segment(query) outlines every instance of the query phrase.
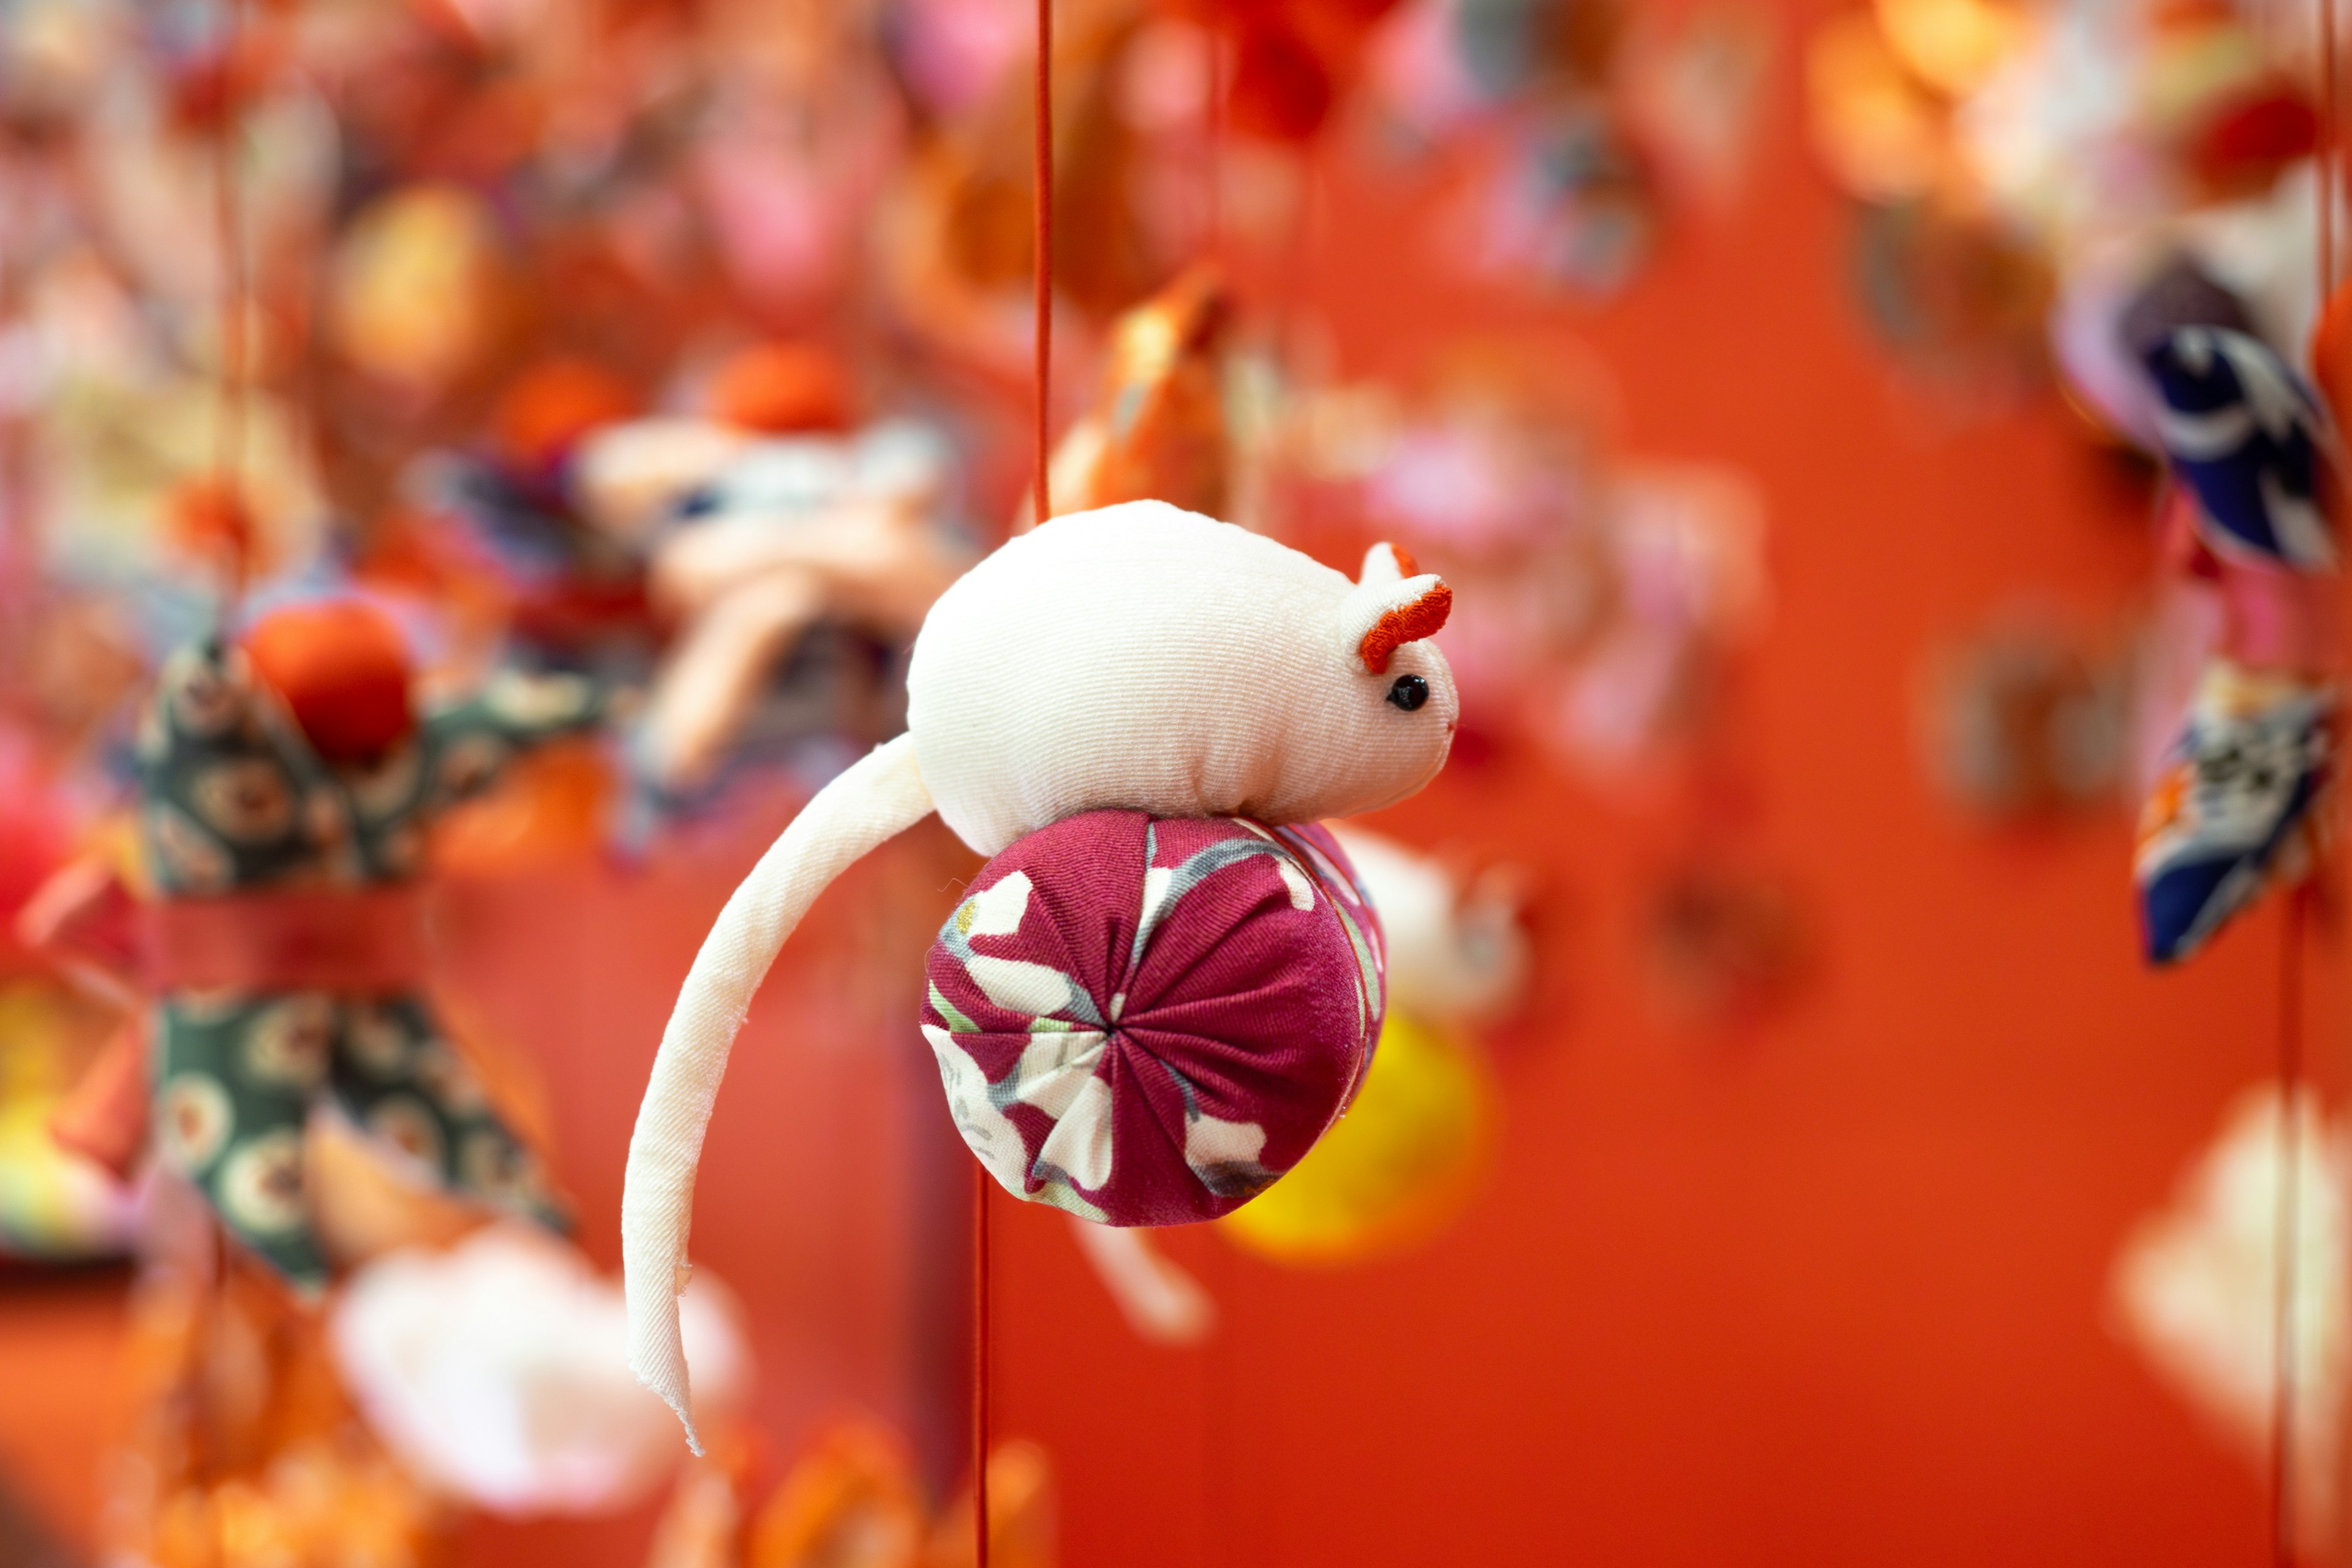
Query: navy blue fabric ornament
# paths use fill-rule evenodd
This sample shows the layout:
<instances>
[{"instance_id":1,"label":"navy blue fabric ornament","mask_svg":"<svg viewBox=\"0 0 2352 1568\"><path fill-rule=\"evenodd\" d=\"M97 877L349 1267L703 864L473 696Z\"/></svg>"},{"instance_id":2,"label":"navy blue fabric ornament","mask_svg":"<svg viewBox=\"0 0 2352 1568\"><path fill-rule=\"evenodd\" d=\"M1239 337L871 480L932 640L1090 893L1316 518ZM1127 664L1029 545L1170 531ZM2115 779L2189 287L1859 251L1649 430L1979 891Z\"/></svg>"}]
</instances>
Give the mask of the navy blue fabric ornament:
<instances>
[{"instance_id":1,"label":"navy blue fabric ornament","mask_svg":"<svg viewBox=\"0 0 2352 1568\"><path fill-rule=\"evenodd\" d=\"M2159 338L2144 356L2160 397L2158 428L2168 459L2199 500L2200 533L2225 558L2305 572L2334 570L2337 558L2325 515L2323 489L2333 483L2336 436L2326 409L2312 391L2266 343L2248 333L2216 325L2183 325Z\"/></svg>"}]
</instances>

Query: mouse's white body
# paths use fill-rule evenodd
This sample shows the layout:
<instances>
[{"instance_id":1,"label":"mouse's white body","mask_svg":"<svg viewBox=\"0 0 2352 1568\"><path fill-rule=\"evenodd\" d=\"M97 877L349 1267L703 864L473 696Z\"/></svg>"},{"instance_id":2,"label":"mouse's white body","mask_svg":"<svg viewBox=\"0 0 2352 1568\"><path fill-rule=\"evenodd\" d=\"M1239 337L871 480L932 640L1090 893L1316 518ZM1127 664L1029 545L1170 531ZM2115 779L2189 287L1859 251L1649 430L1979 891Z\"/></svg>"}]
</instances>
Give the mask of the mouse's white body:
<instances>
[{"instance_id":1,"label":"mouse's white body","mask_svg":"<svg viewBox=\"0 0 2352 1568\"><path fill-rule=\"evenodd\" d=\"M1359 645L1377 616L1436 587L1438 579L1389 577L1360 585L1298 552L1236 526L1146 500L1064 517L1010 542L954 583L935 604L915 645L908 677L908 726L919 766L944 822L978 852L992 856L1027 833L1078 812L1117 805L1163 816L1241 815L1276 824L1373 811L1420 790L1442 765L1457 708L1442 655L1425 642L1399 647L1381 677L1367 673ZM1408 714L1384 700L1395 678L1408 672L1429 680L1429 701Z\"/></svg>"},{"instance_id":2,"label":"mouse's white body","mask_svg":"<svg viewBox=\"0 0 2352 1568\"><path fill-rule=\"evenodd\" d=\"M992 856L1024 835L1078 812L1121 807L1168 816L1240 815L1279 825L1370 811L1412 795L1442 768L1459 711L1450 671L1427 637L1445 619L1451 593L1434 575L1408 575L1399 552L1375 546L1359 583L1265 537L1159 502L1142 500L1060 518L999 548L941 595L917 637L909 669L908 732L878 748L814 795L728 901L691 968L658 1052L631 1145L622 1217L634 1370L677 1410L694 1441L676 1300L683 1279L695 1168L731 1040L781 944L824 887L863 855L934 810L975 851Z\"/></svg>"}]
</instances>

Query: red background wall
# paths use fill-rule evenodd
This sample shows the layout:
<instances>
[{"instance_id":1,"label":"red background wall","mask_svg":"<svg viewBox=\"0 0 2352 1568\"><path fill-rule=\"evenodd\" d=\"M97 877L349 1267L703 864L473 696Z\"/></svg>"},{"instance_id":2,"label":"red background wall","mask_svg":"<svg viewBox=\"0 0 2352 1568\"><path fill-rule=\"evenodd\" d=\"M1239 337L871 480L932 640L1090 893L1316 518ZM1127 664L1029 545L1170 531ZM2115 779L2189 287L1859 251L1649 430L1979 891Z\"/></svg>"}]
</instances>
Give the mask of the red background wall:
<instances>
[{"instance_id":1,"label":"red background wall","mask_svg":"<svg viewBox=\"0 0 2352 1568\"><path fill-rule=\"evenodd\" d=\"M1194 1232L1167 1238L1223 1301L1224 1331L1200 1352L1152 1351L1129 1335L1051 1212L997 1205L999 1429L1045 1442L1058 1466L1072 1568L1576 1561L1618 1563L2256 1563L2267 1552L2265 1502L2255 1471L2164 1391L2111 1328L2106 1270L2129 1224L2163 1199L2233 1094L2271 1069L2281 921L2274 907L2242 922L2183 974L2150 975L2135 956L2127 814L2025 837L1973 828L1934 797L1916 759L1913 690L1929 648L2026 593L2099 623L2129 610L2151 565L2138 511L2053 396L2005 412L1969 412L1897 379L1847 290L1847 213L1802 146L1796 63L1811 8L1788 7L1745 200L1722 222L1685 227L1631 293L1601 312L1465 288L1428 252L1426 216L1330 159L1302 292L1334 328L1347 371L1405 373L1465 331L1595 351L1619 384L1626 448L1740 466L1768 498L1775 615L1738 692L1731 748L1754 794L1738 852L1794 878L1817 932L1816 973L1788 1014L1728 1037L1668 1025L1643 990L1633 910L1681 830L1509 758L1458 769L1387 822L1399 837L1538 866L1548 888L1540 997L1497 1047L1507 1100L1500 1158L1480 1202L1451 1233L1402 1259L1328 1274L1282 1272ZM628 1119L667 993L747 846L662 898L610 889L611 913L587 917L574 1020L536 1040L564 1069L565 1163L608 1257ZM796 1025L790 982L764 994L712 1133L696 1248L769 1322L824 1312L819 1272L782 1256L794 1220L772 1109L827 1039ZM2338 942L2324 931L2308 989L2322 1072L2344 1051ZM911 1022L911 984L899 1049L919 1080L912 1148L946 1132ZM855 1356L888 1357L835 1314ZM771 1391L780 1418L810 1394Z\"/></svg>"},{"instance_id":2,"label":"red background wall","mask_svg":"<svg viewBox=\"0 0 2352 1568\"><path fill-rule=\"evenodd\" d=\"M1912 692L1926 651L2024 589L2096 621L2129 606L2150 564L2138 520L2054 402L1969 416L1896 381L1846 292L1845 215L1801 146L1795 58L1812 9L1790 5L1744 203L1721 223L1677 232L1656 267L1606 312L1466 290L1418 247L1422 215L1336 171L1304 277L1351 371L1404 370L1464 330L1595 350L1619 382L1626 447L1743 467L1768 498L1775 617L1742 679L1731 742L1753 795L1739 853L1794 879L1818 937L1813 979L1785 1015L1726 1037L1668 1026L1643 990L1632 910L1679 830L1507 757L1459 769L1386 823L1400 837L1533 864L1547 888L1541 991L1530 1017L1497 1042L1507 1125L1489 1186L1458 1226L1403 1259L1321 1275L1277 1271L1198 1233L1168 1238L1223 1300L1224 1331L1200 1352L1151 1351L1130 1337L1051 1212L998 1204L996 1392L1002 1431L1043 1441L1057 1465L1071 1568L1448 1563L2254 1563L2268 1549L2255 1472L2164 1391L2111 1329L2105 1276L2117 1244L2272 1060L2279 911L2244 920L2184 973L2151 976L2135 958L2126 815L2022 837L1971 828L1934 798L1916 763ZM913 1025L916 963L967 861L938 837L898 852L820 906L819 934L763 994L711 1132L696 1255L737 1288L754 1315L773 1434L850 1400L933 1428L934 1462L951 1463L953 1352L927 1365L908 1346L953 1341L961 1233L914 1222L960 1214L964 1176ZM746 834L640 879L595 869L460 897L468 979L507 1032L547 1063L584 1242L611 1264L625 1136L662 1016L704 923L758 847ZM478 1531L474 1561L579 1565L640 1561L643 1517L614 1525ZM2339 941L2325 931L2308 991L2324 1071L2345 1051ZM902 993L858 995L827 955L902 952Z\"/></svg>"}]
</instances>

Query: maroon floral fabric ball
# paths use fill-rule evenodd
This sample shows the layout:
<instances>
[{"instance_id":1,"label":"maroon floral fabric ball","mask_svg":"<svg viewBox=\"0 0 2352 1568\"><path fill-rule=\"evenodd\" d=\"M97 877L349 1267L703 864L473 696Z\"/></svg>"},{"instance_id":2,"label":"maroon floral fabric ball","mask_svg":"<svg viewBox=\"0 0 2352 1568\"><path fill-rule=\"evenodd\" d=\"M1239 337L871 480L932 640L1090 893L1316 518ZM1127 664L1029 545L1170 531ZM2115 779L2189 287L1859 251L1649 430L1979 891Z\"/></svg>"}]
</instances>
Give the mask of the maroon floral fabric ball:
<instances>
[{"instance_id":1,"label":"maroon floral fabric ball","mask_svg":"<svg viewBox=\"0 0 2352 1568\"><path fill-rule=\"evenodd\" d=\"M1106 810L1067 818L1015 842L985 867L930 950L922 1030L937 1056L950 1109L965 1142L1007 1191L1104 1223L1155 1226L1210 1219L1238 1206L1295 1165L1350 1101L1369 1063L1382 1016L1384 958L1378 919L1344 853L1320 826L1270 828L1239 818L1171 819Z\"/></svg>"}]
</instances>

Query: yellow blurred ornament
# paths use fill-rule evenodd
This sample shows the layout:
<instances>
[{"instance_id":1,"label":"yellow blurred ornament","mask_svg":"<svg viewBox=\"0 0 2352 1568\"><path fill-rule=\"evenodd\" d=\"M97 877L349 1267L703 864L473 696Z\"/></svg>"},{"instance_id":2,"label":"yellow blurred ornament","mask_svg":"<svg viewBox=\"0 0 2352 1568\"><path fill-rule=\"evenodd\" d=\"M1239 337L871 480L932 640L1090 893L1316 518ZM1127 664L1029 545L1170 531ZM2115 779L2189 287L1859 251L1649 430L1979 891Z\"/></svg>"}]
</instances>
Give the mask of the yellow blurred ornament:
<instances>
[{"instance_id":1,"label":"yellow blurred ornament","mask_svg":"<svg viewBox=\"0 0 2352 1568\"><path fill-rule=\"evenodd\" d=\"M478 363L491 342L499 312L501 276L494 216L481 198L457 187L427 184L406 187L382 197L356 216L334 259L329 310L333 340L344 356L373 376L417 395L436 394Z\"/></svg>"},{"instance_id":2,"label":"yellow blurred ornament","mask_svg":"<svg viewBox=\"0 0 2352 1568\"><path fill-rule=\"evenodd\" d=\"M1454 1215L1470 1193L1490 1141L1495 1094L1485 1063L1475 1052L1433 1028L1391 1011L1385 1021L1376 1056L1352 1108L1278 1184L1216 1223L1235 1243L1267 1258L1296 1264L1339 1264L1396 1250L1425 1238Z\"/></svg>"},{"instance_id":3,"label":"yellow blurred ornament","mask_svg":"<svg viewBox=\"0 0 2352 1568\"><path fill-rule=\"evenodd\" d=\"M1819 155L1848 195L1865 201L1895 201L1922 195L1934 185L1946 157L1947 110L1906 68L1872 16L1857 11L1825 23L1810 44L1806 64L1811 131Z\"/></svg>"},{"instance_id":4,"label":"yellow blurred ornament","mask_svg":"<svg viewBox=\"0 0 2352 1568\"><path fill-rule=\"evenodd\" d=\"M1969 94L1982 84L2022 40L2026 25L2020 10L1994 0L1875 0L1874 11L1887 43L1906 68L1929 87L1955 99Z\"/></svg>"},{"instance_id":5,"label":"yellow blurred ornament","mask_svg":"<svg viewBox=\"0 0 2352 1568\"><path fill-rule=\"evenodd\" d=\"M62 1149L49 1134L49 1122L107 1033L107 1020L47 979L26 977L0 984L0 1252L49 1258L68 1258L112 1253L127 1245L131 1228L129 1198L100 1170Z\"/></svg>"}]
</instances>

